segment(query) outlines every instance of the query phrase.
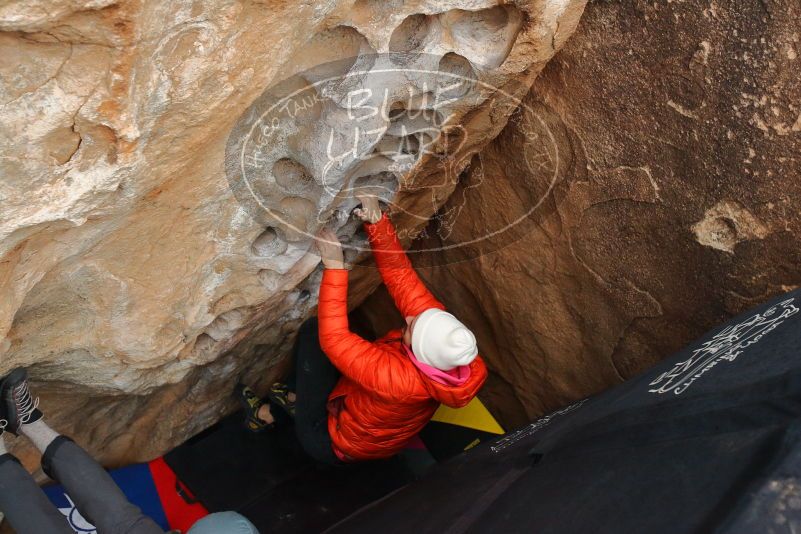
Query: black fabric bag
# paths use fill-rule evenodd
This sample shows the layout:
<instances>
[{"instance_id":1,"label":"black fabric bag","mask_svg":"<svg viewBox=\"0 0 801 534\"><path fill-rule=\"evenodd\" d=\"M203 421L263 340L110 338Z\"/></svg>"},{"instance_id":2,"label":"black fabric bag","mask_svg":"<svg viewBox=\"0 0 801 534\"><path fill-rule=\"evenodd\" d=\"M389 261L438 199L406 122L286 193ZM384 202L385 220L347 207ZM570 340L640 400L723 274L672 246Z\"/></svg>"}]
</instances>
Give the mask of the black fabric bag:
<instances>
[{"instance_id":1,"label":"black fabric bag","mask_svg":"<svg viewBox=\"0 0 801 534\"><path fill-rule=\"evenodd\" d=\"M331 529L336 532L441 532L624 533L730 532L735 533L801 532L801 291L795 291L735 318L642 375L604 393L569 406L490 443L475 448L436 468L430 475L363 510Z\"/></svg>"}]
</instances>

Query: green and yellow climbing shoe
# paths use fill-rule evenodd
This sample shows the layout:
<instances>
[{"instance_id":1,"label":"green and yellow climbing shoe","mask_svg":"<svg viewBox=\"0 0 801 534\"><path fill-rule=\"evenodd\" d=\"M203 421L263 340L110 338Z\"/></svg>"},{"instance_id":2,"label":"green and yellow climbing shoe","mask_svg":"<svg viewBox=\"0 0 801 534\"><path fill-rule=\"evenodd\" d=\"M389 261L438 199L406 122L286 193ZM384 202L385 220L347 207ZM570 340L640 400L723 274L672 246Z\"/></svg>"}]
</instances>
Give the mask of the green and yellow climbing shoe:
<instances>
[{"instance_id":1,"label":"green and yellow climbing shoe","mask_svg":"<svg viewBox=\"0 0 801 534\"><path fill-rule=\"evenodd\" d=\"M289 400L289 394L290 392L287 385L282 383L277 382L272 385L267 395L272 405L281 408L289 417L294 418L295 414L295 402Z\"/></svg>"},{"instance_id":2,"label":"green and yellow climbing shoe","mask_svg":"<svg viewBox=\"0 0 801 534\"><path fill-rule=\"evenodd\" d=\"M244 421L245 428L252 432L256 433L275 427L275 422L269 423L259 418L258 413L261 407L266 404L262 399L258 397L254 391L247 386L241 383L236 385L235 392L236 396L243 408L245 416Z\"/></svg>"}]
</instances>

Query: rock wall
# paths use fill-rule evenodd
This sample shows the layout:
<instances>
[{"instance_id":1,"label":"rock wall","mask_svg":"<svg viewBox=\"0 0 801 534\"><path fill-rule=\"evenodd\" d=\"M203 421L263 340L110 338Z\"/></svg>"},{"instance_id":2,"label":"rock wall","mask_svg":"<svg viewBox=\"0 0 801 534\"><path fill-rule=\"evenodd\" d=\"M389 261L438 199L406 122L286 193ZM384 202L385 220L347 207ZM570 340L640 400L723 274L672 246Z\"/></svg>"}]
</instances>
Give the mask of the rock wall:
<instances>
[{"instance_id":1,"label":"rock wall","mask_svg":"<svg viewBox=\"0 0 801 534\"><path fill-rule=\"evenodd\" d=\"M503 418L515 422L534 417L636 375L727 317L801 284L801 104L799 3L788 0L726 2L693 0L681 2L591 1L574 36L547 67L503 132L472 161L468 174L443 210L456 202L465 211L444 239L436 222L414 246L418 250L440 249L417 257L426 280L440 298L478 333L479 345L495 377L485 393ZM443 251L449 243L467 243L493 229L501 231L494 241ZM366 303L366 314L375 317L390 304L379 294ZM535 204L540 206L515 225L512 216Z\"/></svg>"},{"instance_id":2,"label":"rock wall","mask_svg":"<svg viewBox=\"0 0 801 534\"><path fill-rule=\"evenodd\" d=\"M50 422L109 464L149 459L206 427L232 409L230 391L240 376L264 386L286 360L297 325L314 311L319 270L309 237L330 220L347 242L361 239L349 216L358 187L376 188L399 214L398 223L407 229L422 225L454 189L459 172L499 131L538 73L573 31L585 0L523 0L500 4L491 0L464 0L397 2L338 0L314 2L102 0L11 1L0 8L0 371L28 365ZM456 93L438 122L461 127L458 148L448 151L449 135L434 135L414 122L413 112L434 111L426 90L412 77L390 84L390 110L370 124L383 132L329 168L331 148L346 152L348 91L361 86L330 82L320 85L302 120L292 113L281 138L262 128L255 151L247 153L245 140L263 115L269 89L287 78L315 83L333 76L371 83L389 53L406 57L406 70L434 70L472 82L466 90ZM353 298L355 303L376 287L375 272L365 269L354 273ZM401 141L408 160L381 156L385 145ZM244 183L259 190L242 197ZM356 247L349 260L363 258ZM330 61L322 71L307 69ZM403 105L404 92L415 105Z\"/></svg>"}]
</instances>

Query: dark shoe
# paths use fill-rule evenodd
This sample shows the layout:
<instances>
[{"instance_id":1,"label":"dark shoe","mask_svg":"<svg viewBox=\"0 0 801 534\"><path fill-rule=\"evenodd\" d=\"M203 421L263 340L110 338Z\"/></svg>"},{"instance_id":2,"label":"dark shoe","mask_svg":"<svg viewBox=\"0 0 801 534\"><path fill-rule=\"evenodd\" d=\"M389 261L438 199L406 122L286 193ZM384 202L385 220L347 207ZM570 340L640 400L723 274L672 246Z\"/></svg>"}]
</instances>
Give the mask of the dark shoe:
<instances>
[{"instance_id":1,"label":"dark shoe","mask_svg":"<svg viewBox=\"0 0 801 534\"><path fill-rule=\"evenodd\" d=\"M38 410L39 399L31 396L27 380L27 370L23 368L17 368L0 380L0 404L2 408L2 418L7 421L5 429L16 436L21 424L30 424L42 418L42 412Z\"/></svg>"},{"instance_id":2,"label":"dark shoe","mask_svg":"<svg viewBox=\"0 0 801 534\"><path fill-rule=\"evenodd\" d=\"M248 386L240 383L236 386L235 391L236 396L243 408L245 414L244 423L245 428L252 432L257 433L274 427L275 423L268 423L258 417L259 410L265 403Z\"/></svg>"},{"instance_id":3,"label":"dark shoe","mask_svg":"<svg viewBox=\"0 0 801 534\"><path fill-rule=\"evenodd\" d=\"M294 419L295 413L295 401L290 401L288 395L290 392L287 385L282 383L274 383L271 387L268 393L268 398L273 406L281 408L289 417Z\"/></svg>"}]
</instances>

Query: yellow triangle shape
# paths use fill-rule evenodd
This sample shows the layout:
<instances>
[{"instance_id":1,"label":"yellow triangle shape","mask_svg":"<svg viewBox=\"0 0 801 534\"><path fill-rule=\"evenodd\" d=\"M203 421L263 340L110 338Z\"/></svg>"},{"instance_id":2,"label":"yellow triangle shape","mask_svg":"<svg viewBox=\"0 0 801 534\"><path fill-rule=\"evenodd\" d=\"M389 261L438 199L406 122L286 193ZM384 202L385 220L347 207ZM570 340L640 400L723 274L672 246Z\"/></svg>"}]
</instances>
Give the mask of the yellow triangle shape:
<instances>
[{"instance_id":1,"label":"yellow triangle shape","mask_svg":"<svg viewBox=\"0 0 801 534\"><path fill-rule=\"evenodd\" d=\"M462 408L456 409L443 405L440 406L432 418L433 421L451 424L495 434L504 434L503 429L476 396L468 405Z\"/></svg>"}]
</instances>

